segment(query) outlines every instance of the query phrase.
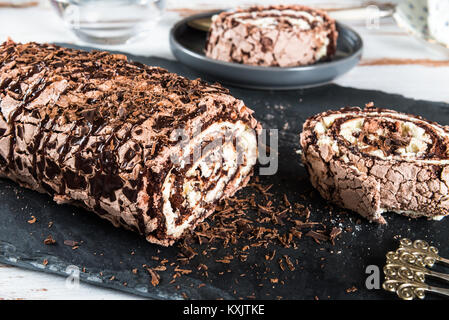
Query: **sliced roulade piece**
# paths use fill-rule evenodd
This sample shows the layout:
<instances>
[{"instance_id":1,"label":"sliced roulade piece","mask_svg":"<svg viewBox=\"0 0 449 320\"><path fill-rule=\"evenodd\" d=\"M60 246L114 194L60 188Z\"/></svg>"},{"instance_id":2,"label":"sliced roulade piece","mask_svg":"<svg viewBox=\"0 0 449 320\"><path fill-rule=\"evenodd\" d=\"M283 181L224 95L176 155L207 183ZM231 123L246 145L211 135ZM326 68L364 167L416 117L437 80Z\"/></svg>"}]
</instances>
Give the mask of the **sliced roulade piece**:
<instances>
[{"instance_id":1,"label":"sliced roulade piece","mask_svg":"<svg viewBox=\"0 0 449 320\"><path fill-rule=\"evenodd\" d=\"M223 12L213 17L206 46L206 56L215 59L230 62L234 62L258 66L271 66L288 67L312 64L319 61L328 59L334 55L336 51L337 34L335 21L324 12L304 6L296 5L280 6L256 6L245 9L240 9L233 11Z\"/></svg>"},{"instance_id":2,"label":"sliced roulade piece","mask_svg":"<svg viewBox=\"0 0 449 320\"><path fill-rule=\"evenodd\" d=\"M391 211L413 217L423 216L435 219L439 219L449 214L449 128L413 115L401 113L386 109L379 109L370 104L363 110L357 107L325 112L309 118L305 123L300 138L302 149L302 159L309 173L311 182L324 198L353 211L357 212L371 221L385 223L382 213Z\"/></svg>"},{"instance_id":3,"label":"sliced roulade piece","mask_svg":"<svg viewBox=\"0 0 449 320\"><path fill-rule=\"evenodd\" d=\"M199 80L189 80L160 68L128 62L124 56L95 51L91 52L69 49L47 44L17 44L10 41L0 46L0 175L16 181L26 187L51 194L58 203L67 202L82 206L109 220L116 226L120 225L141 233L148 241L168 246L213 212L217 201L233 194L247 183L257 156L256 133L260 126L243 102L231 96L227 90L218 85L209 85Z\"/></svg>"}]
</instances>

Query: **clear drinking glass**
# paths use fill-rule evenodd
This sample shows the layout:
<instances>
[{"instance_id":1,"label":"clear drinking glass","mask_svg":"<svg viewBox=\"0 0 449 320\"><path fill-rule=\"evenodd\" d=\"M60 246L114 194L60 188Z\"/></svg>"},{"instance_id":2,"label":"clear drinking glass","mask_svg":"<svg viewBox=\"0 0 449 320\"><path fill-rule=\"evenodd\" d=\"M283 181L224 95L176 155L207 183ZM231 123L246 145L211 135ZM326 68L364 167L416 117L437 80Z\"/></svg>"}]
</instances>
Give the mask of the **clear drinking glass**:
<instances>
[{"instance_id":1,"label":"clear drinking glass","mask_svg":"<svg viewBox=\"0 0 449 320\"><path fill-rule=\"evenodd\" d=\"M68 27L82 40L91 43L112 45L125 43L147 32L151 31L162 15L162 11L165 5L165 0L50 0L52 5Z\"/></svg>"}]
</instances>

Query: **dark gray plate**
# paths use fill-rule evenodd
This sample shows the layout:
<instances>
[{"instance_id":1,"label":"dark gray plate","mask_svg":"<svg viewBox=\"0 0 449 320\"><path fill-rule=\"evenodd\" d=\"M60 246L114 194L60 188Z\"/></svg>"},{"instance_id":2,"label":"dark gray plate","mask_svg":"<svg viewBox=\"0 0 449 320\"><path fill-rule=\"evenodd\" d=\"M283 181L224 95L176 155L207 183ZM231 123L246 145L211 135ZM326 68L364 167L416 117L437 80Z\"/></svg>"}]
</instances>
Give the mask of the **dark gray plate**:
<instances>
[{"instance_id":1,"label":"dark gray plate","mask_svg":"<svg viewBox=\"0 0 449 320\"><path fill-rule=\"evenodd\" d=\"M303 88L322 85L329 82L347 72L357 64L361 58L363 45L361 37L352 29L340 23L336 23L339 34L337 45L337 52L331 61L318 63L310 66L290 67L286 68L250 66L242 64L225 62L205 57L204 51L207 33L193 28L188 25L189 21L209 17L216 13L206 13L189 17L177 23L170 32L170 47L175 57L181 62L209 76L222 82L242 87L261 89L274 89L279 90Z\"/></svg>"}]
</instances>

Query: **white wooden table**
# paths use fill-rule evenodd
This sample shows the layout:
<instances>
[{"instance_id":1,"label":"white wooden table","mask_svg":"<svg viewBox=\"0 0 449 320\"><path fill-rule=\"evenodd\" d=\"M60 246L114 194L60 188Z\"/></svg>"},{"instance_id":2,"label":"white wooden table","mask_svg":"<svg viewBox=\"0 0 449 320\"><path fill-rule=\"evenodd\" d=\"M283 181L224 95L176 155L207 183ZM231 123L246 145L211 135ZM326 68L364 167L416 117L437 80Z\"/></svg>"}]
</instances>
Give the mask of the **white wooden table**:
<instances>
[{"instance_id":1,"label":"white wooden table","mask_svg":"<svg viewBox=\"0 0 449 320\"><path fill-rule=\"evenodd\" d=\"M417 99L449 102L449 51L437 50L430 48L397 27L392 17L381 19L379 29L367 28L365 19L352 20L340 19L354 28L362 35L365 47L362 63L347 74L335 81L338 85L367 89L375 89L398 94ZM77 289L66 289L65 278L17 268L0 264L0 299L139 299L135 296L83 284ZM39 42L66 42L83 45L63 25L47 3L43 2L38 6L26 8L0 8L0 41L4 41L9 37L18 42L34 41ZM167 12L154 31L147 39L127 46L109 47L110 49L128 52L137 55L158 56L173 59L169 49L168 38L169 28L182 16L199 10L223 8L235 5L251 3L251 1L223 1L224 5L220 5L218 1L208 0L198 0L186 2L179 0L168 0ZM361 1L356 0L338 1L321 0L317 1L303 0L302 3L321 7L334 9L338 6L349 7L360 5ZM270 1L262 0L255 3L268 3L285 2L274 0ZM331 11L335 15L341 15L341 11Z\"/></svg>"}]
</instances>

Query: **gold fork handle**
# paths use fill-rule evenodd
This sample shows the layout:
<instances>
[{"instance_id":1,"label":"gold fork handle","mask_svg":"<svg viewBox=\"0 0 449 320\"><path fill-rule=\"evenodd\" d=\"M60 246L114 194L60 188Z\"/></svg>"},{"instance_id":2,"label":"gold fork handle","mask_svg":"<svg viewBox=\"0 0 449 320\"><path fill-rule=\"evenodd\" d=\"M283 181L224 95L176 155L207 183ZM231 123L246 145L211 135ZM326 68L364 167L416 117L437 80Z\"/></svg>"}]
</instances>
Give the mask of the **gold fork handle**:
<instances>
[{"instance_id":1,"label":"gold fork handle","mask_svg":"<svg viewBox=\"0 0 449 320\"><path fill-rule=\"evenodd\" d=\"M430 276L447 281L449 282L449 274L446 274L429 270L425 272Z\"/></svg>"},{"instance_id":2,"label":"gold fork handle","mask_svg":"<svg viewBox=\"0 0 449 320\"><path fill-rule=\"evenodd\" d=\"M442 295L447 296L449 297L449 289L442 288L430 286L426 288L427 291L435 293Z\"/></svg>"},{"instance_id":3,"label":"gold fork handle","mask_svg":"<svg viewBox=\"0 0 449 320\"><path fill-rule=\"evenodd\" d=\"M437 260L438 261L443 263L449 265L449 259L444 258L440 257L438 257Z\"/></svg>"}]
</instances>

